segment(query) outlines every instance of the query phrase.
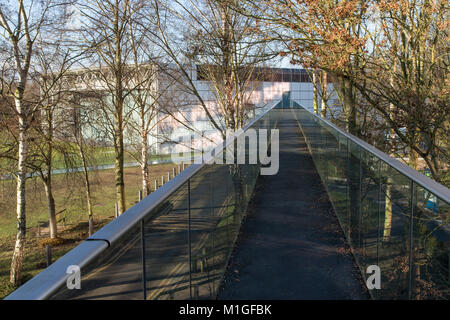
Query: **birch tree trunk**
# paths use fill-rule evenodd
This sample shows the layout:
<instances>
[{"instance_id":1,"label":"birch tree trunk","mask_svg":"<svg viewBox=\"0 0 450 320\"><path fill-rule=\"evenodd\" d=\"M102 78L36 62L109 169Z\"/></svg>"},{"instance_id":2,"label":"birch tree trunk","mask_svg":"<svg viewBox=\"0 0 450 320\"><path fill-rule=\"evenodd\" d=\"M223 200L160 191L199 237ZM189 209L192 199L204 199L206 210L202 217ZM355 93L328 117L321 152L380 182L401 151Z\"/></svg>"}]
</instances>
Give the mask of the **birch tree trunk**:
<instances>
[{"instance_id":1,"label":"birch tree trunk","mask_svg":"<svg viewBox=\"0 0 450 320\"><path fill-rule=\"evenodd\" d=\"M385 215L383 237L383 241L389 242L391 237L392 221L392 200L391 202L392 194L392 185L393 181L391 177L388 176L386 184L385 207ZM393 129L390 129L391 145L390 152L390 156L395 157L394 153L394 149L395 133ZM389 106L389 116L392 120L394 116L394 105L391 103ZM393 89L394 87L394 82L393 75L391 75L390 80L390 84ZM396 73L396 65L394 64L393 68L393 72Z\"/></svg>"},{"instance_id":2,"label":"birch tree trunk","mask_svg":"<svg viewBox=\"0 0 450 320\"><path fill-rule=\"evenodd\" d=\"M19 93L15 100L16 108L19 113L19 140L18 163L17 186L17 232L15 245L11 264L10 277L10 282L15 285L21 284L23 259L26 240L26 196L25 198L26 174L27 144L26 121L22 108L22 97L23 93Z\"/></svg>"},{"instance_id":3,"label":"birch tree trunk","mask_svg":"<svg viewBox=\"0 0 450 320\"><path fill-rule=\"evenodd\" d=\"M35 41L39 41L38 48L46 45L42 45L48 37L40 32L43 26L55 26L61 22L65 22L68 15L63 6L68 6L70 1L57 5L52 0L48 0L36 2L32 1L17 0L16 5L11 1L7 2L5 12L4 4L0 5L0 32L6 41L2 42L2 53L6 54L10 53L9 61L14 61L14 68L11 68L11 79L15 87L9 85L5 87L2 78L2 89L6 89L6 94L14 98L14 111L18 120L18 135L17 139L18 147L17 180L17 234L11 263L10 282L15 285L21 284L22 276L22 270L26 232L26 184L28 149L28 132L30 124L33 118L33 114L36 110L31 101L26 101L25 96L30 74L31 63L33 66L33 74L39 73L39 70L34 68L35 61L31 61L36 47Z\"/></svg>"},{"instance_id":4,"label":"birch tree trunk","mask_svg":"<svg viewBox=\"0 0 450 320\"><path fill-rule=\"evenodd\" d=\"M356 109L354 93L354 88L351 83L350 79L341 79L340 84L343 100L344 115L346 126L346 130L353 135L357 135L357 128Z\"/></svg>"},{"instance_id":5,"label":"birch tree trunk","mask_svg":"<svg viewBox=\"0 0 450 320\"><path fill-rule=\"evenodd\" d=\"M48 206L49 222L49 224L50 238L53 239L57 237L57 225L56 214L55 203L52 190L51 176L51 172L46 178L44 181L44 186L46 194Z\"/></svg>"},{"instance_id":6,"label":"birch tree trunk","mask_svg":"<svg viewBox=\"0 0 450 320\"><path fill-rule=\"evenodd\" d=\"M318 107L317 96L318 98L317 89L317 82L318 84L317 78L317 74L316 70L313 70L312 74L313 92L313 104L314 112L317 116L319 114Z\"/></svg>"},{"instance_id":7,"label":"birch tree trunk","mask_svg":"<svg viewBox=\"0 0 450 320\"><path fill-rule=\"evenodd\" d=\"M327 91L328 83L327 74L324 70L323 73L323 86L321 97L321 116L324 118L326 118L327 111L326 107L327 109Z\"/></svg>"},{"instance_id":8,"label":"birch tree trunk","mask_svg":"<svg viewBox=\"0 0 450 320\"><path fill-rule=\"evenodd\" d=\"M11 28L7 20L1 7L0 8L0 25L8 35L12 47L16 71L18 76L18 80L17 87L14 92L15 113L17 114L19 127L18 148L17 196L17 232L15 245L11 264L10 277L10 282L15 285L21 284L22 276L22 269L26 236L26 173L27 175L26 165L28 153L27 139L28 119L29 113L24 102L24 95L28 77L30 66L31 57L33 52L33 41L30 34L29 23L27 14L22 0L18 0L18 12L19 20L23 22ZM24 38L26 42L23 53L19 41Z\"/></svg>"},{"instance_id":9,"label":"birch tree trunk","mask_svg":"<svg viewBox=\"0 0 450 320\"><path fill-rule=\"evenodd\" d=\"M126 211L125 195L124 174L123 170L124 162L124 153L123 132L122 105L117 107L115 130L115 170L116 192L116 197L118 205L119 215Z\"/></svg>"},{"instance_id":10,"label":"birch tree trunk","mask_svg":"<svg viewBox=\"0 0 450 320\"><path fill-rule=\"evenodd\" d=\"M392 180L389 176L387 179L386 191L385 200L385 216L384 223L383 240L384 242L388 242L390 241L392 225L392 203L391 199L392 195Z\"/></svg>"},{"instance_id":11,"label":"birch tree trunk","mask_svg":"<svg viewBox=\"0 0 450 320\"><path fill-rule=\"evenodd\" d=\"M116 1L113 7L114 17L113 25L114 35L114 52L115 56L114 61L114 78L115 84L114 88L115 114L115 155L116 153L115 166L116 194L116 198L118 205L119 215L126 211L124 175L123 169L124 163L124 146L123 135L124 127L123 110L124 106L123 67L124 62L122 60L122 37L121 22L125 25L125 21L121 21L121 19L127 19L130 17L120 17L119 1Z\"/></svg>"},{"instance_id":12,"label":"birch tree trunk","mask_svg":"<svg viewBox=\"0 0 450 320\"><path fill-rule=\"evenodd\" d=\"M143 197L147 196L150 192L149 176L148 163L148 136L147 131L145 127L145 119L143 115L142 117L142 123L141 152L141 165L142 183L142 187Z\"/></svg>"},{"instance_id":13,"label":"birch tree trunk","mask_svg":"<svg viewBox=\"0 0 450 320\"><path fill-rule=\"evenodd\" d=\"M48 206L49 222L50 238L53 239L57 237L57 225L55 203L52 190L52 169L53 141L53 113L52 106L47 105L45 108L46 123L47 127L46 129L45 136L47 147L45 157L45 167L46 171L43 175L43 179L47 200Z\"/></svg>"},{"instance_id":14,"label":"birch tree trunk","mask_svg":"<svg viewBox=\"0 0 450 320\"><path fill-rule=\"evenodd\" d=\"M80 156L82 160L83 169L84 177L85 189L87 204L88 212L89 234L90 237L94 232L93 210L92 205L92 198L91 193L89 176L88 171L86 158L83 143L83 139L81 131L81 127L80 129L78 143L77 143Z\"/></svg>"}]
</instances>

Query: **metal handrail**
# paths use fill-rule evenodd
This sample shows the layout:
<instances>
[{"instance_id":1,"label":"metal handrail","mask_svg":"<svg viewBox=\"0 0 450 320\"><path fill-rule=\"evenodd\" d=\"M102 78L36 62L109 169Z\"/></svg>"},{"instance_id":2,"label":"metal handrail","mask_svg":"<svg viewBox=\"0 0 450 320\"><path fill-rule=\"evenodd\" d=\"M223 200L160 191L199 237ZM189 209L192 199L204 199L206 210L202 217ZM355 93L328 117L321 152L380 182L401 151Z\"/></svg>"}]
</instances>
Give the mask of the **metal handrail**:
<instances>
[{"instance_id":1,"label":"metal handrail","mask_svg":"<svg viewBox=\"0 0 450 320\"><path fill-rule=\"evenodd\" d=\"M5 300L43 300L49 298L59 288L65 284L69 276L66 272L68 265L77 265L81 269L86 266L95 259L116 242L125 234L140 223L148 214L162 203L198 172L207 165L208 161L215 156L210 154L204 161L196 161L175 177L133 206L127 210L117 218L106 225L79 245L71 250L47 268L6 297ZM265 106L263 112L250 121L246 126L229 136L218 150L218 152L223 152L227 146L234 142L238 137L275 107L282 100L274 100Z\"/></svg>"},{"instance_id":2,"label":"metal handrail","mask_svg":"<svg viewBox=\"0 0 450 320\"><path fill-rule=\"evenodd\" d=\"M424 175L403 163L383 152L352 134L346 132L328 120L317 115L303 107L297 102L296 102L302 109L309 113L319 121L324 123L350 140L360 147L374 155L382 161L419 185L432 193L445 202L450 203L450 189Z\"/></svg>"}]
</instances>

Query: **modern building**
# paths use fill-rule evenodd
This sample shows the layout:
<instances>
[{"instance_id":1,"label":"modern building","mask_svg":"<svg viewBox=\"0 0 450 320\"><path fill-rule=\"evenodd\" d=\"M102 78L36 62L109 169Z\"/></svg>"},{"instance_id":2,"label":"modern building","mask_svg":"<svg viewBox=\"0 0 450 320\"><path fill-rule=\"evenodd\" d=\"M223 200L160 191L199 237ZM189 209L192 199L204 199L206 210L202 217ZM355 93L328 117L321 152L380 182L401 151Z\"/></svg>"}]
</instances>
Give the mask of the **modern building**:
<instances>
[{"instance_id":1,"label":"modern building","mask_svg":"<svg viewBox=\"0 0 450 320\"><path fill-rule=\"evenodd\" d=\"M131 91L137 92L148 91L143 95L146 103L154 106L157 111L151 113L151 131L148 137L151 153L158 154L165 154L173 152L180 147L180 142L190 139L193 135L197 137L191 147L195 150L207 148L222 141L221 133L213 126L210 119L192 91L186 90L180 82L175 80L173 75L169 75L152 65L146 63L138 73L134 68L134 76L128 77L127 82L124 86ZM313 111L313 84L309 73L306 69L292 68L273 68L265 67L256 69L257 76L247 102L254 111L249 118L255 115L270 102L282 98L283 94L289 92L290 98L309 110ZM99 69L81 69L72 71L66 75L67 86L73 94L76 104L88 106L85 110L77 107L78 112L96 112L96 107L99 103L112 104L109 92L107 75ZM220 112L211 82L203 78L200 66L189 69L192 83L206 105L208 110L217 123L223 123L223 117ZM130 120L138 124L140 115L136 108L136 101L133 92L126 97L124 112L131 114ZM87 125L84 129L86 135L97 139L102 136L102 126ZM126 128L124 137L126 145L131 145L139 136L133 136ZM332 93L328 103L336 104L337 96L333 93L333 84L329 82L327 92ZM97 112L100 123L107 123L107 115ZM142 87L136 84L147 76L152 80ZM317 96L320 101L320 88Z\"/></svg>"},{"instance_id":2,"label":"modern building","mask_svg":"<svg viewBox=\"0 0 450 320\"><path fill-rule=\"evenodd\" d=\"M254 74L258 74L258 79L255 79L255 86L247 102L255 108L253 109L257 112L270 102L276 100L281 99L284 93L289 93L289 98L313 112L313 84L311 80L310 74L306 69L294 68L272 68L267 67L258 69ZM179 142L189 140L191 135L200 136L205 135L207 138L196 139L192 148L196 150L210 146L212 141L219 143L222 139L217 131L212 125L207 115L194 97L192 102L181 108L182 113L177 120L169 117L158 126L160 133L165 132L165 140L160 138L157 149L159 153L168 153L172 152L176 149ZM205 103L209 105L211 110L217 110L216 98L211 83L203 77L198 66L191 72L193 82ZM329 104L338 104L337 96L334 92L332 82L327 85L328 98ZM217 122L220 123L220 114L216 113L214 117ZM320 107L320 87L317 98L317 102Z\"/></svg>"}]
</instances>

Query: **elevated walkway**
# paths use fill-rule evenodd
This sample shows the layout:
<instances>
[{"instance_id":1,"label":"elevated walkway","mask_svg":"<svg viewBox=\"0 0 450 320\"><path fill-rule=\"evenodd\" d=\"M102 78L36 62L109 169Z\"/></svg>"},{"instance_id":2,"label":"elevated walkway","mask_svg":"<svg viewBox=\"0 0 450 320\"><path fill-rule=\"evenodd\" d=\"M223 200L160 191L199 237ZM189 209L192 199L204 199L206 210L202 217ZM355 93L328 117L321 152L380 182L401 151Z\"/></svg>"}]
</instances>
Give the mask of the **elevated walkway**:
<instances>
[{"instance_id":1,"label":"elevated walkway","mask_svg":"<svg viewBox=\"0 0 450 320\"><path fill-rule=\"evenodd\" d=\"M219 294L219 299L365 299L369 297L364 287L362 278L346 245L343 233L315 166L292 110L279 110L280 150L280 164L278 174L271 176L260 176L257 181L255 194L244 223L225 278L223 289Z\"/></svg>"},{"instance_id":2,"label":"elevated walkway","mask_svg":"<svg viewBox=\"0 0 450 320\"><path fill-rule=\"evenodd\" d=\"M448 189L337 127L332 123L311 113L285 96L282 101L275 101L269 105L244 128L228 139L215 155L217 161L251 129L278 129L280 136L279 171L276 175L260 176L260 164L223 163L208 163L194 164L111 222L12 293L7 299L284 299L448 299L450 295L450 247L448 230L450 193ZM381 271L381 289L368 291L365 286L368 266L377 266ZM82 287L77 289L70 285L79 275ZM68 271L78 269L80 273Z\"/></svg>"}]
</instances>

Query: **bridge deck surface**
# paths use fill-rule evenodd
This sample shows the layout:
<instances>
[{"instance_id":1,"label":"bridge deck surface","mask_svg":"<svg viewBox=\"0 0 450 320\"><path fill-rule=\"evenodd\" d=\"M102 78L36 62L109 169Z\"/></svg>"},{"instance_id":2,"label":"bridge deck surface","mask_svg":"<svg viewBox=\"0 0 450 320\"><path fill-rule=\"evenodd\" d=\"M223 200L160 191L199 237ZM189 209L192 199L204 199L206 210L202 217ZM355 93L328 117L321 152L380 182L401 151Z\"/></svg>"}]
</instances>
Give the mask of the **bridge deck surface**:
<instances>
[{"instance_id":1,"label":"bridge deck surface","mask_svg":"<svg viewBox=\"0 0 450 320\"><path fill-rule=\"evenodd\" d=\"M280 111L280 161L279 172L272 176L262 176L258 179L255 197L243 226L224 281L220 299L368 299L368 294L357 268L350 253L346 250L344 237L325 190L321 182L306 144L290 110Z\"/></svg>"}]
</instances>

